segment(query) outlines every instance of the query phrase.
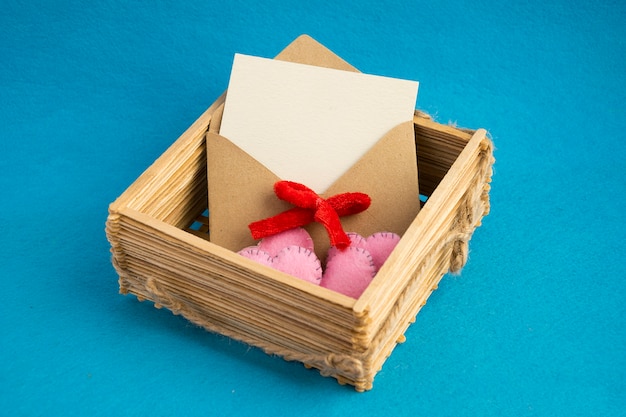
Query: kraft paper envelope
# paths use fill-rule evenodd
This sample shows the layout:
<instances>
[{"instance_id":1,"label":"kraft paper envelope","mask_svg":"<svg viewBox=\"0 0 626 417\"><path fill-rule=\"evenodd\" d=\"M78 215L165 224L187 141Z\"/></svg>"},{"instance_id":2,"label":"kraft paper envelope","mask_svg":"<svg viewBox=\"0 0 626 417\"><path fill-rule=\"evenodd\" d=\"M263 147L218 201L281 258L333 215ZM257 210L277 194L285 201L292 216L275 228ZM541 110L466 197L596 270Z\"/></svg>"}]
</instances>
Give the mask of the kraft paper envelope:
<instances>
[{"instance_id":1,"label":"kraft paper envelope","mask_svg":"<svg viewBox=\"0 0 626 417\"><path fill-rule=\"evenodd\" d=\"M416 154L413 124L411 120L395 127L386 134L321 195L326 197L345 192L364 192L372 198L372 204L365 212L341 218L344 230L367 236L376 232L389 231L402 235L419 211L419 197ZM278 199L273 192L273 185L280 180L292 180L288 178L280 178L228 139L218 134L223 105L214 115L206 138L209 193L209 225L211 241L230 250L237 251L255 243L247 226L252 222L276 215L293 206ZM290 61L345 70L355 70L330 51L307 36L301 36L276 58ZM322 225L313 224L307 227L313 238L318 256L323 259L329 245L328 237Z\"/></svg>"}]
</instances>

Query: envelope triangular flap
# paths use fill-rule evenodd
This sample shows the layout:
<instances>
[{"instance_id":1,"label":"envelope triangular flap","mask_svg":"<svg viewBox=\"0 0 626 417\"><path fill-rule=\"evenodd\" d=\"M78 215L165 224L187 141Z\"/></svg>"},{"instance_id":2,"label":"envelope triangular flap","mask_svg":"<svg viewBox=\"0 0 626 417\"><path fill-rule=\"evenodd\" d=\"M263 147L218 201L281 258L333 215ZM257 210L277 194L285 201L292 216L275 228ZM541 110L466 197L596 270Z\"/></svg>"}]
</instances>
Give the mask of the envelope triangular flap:
<instances>
[{"instance_id":1,"label":"envelope triangular flap","mask_svg":"<svg viewBox=\"0 0 626 417\"><path fill-rule=\"evenodd\" d=\"M247 225L252 222L262 218L271 216L289 208L288 204L277 199L273 193L273 186L275 182L281 180L276 175L226 138L210 131L206 136L209 191L209 232L211 241L230 250L237 251L254 243Z\"/></svg>"},{"instance_id":2,"label":"envelope triangular flap","mask_svg":"<svg viewBox=\"0 0 626 417\"><path fill-rule=\"evenodd\" d=\"M307 35L301 35L276 56L274 59L303 64L311 65L348 71L359 72L356 68L338 56L326 47Z\"/></svg>"},{"instance_id":3,"label":"envelope triangular flap","mask_svg":"<svg viewBox=\"0 0 626 417\"><path fill-rule=\"evenodd\" d=\"M413 122L405 122L392 129L382 138L322 195L326 198L339 193L359 191L368 194L372 201L370 207L364 212L356 215L343 217L341 221L345 231L358 233L365 237L377 232L393 232L402 235L419 212L420 203L419 199L418 176L415 150ZM321 225L313 224L308 229L314 240L318 257L323 258L329 246L329 242L325 231Z\"/></svg>"},{"instance_id":4,"label":"envelope triangular flap","mask_svg":"<svg viewBox=\"0 0 626 417\"><path fill-rule=\"evenodd\" d=\"M365 192L372 198L372 204L368 210L360 214L341 218L345 231L354 231L365 236L380 231L388 231L402 234L419 211L419 196L413 124L408 120L392 129L323 193L324 197L345 192ZM209 191L209 217L210 241L233 251L255 244L247 227L249 223L278 214L292 206L274 197L273 184L284 178L280 178L226 138L216 133L220 122L221 108L214 115L211 128L207 136L207 156ZM357 70L310 37L303 35L298 38L276 57L276 59L351 71ZM313 224L307 228L313 237L317 254L322 260L328 247L328 238L321 225Z\"/></svg>"}]
</instances>

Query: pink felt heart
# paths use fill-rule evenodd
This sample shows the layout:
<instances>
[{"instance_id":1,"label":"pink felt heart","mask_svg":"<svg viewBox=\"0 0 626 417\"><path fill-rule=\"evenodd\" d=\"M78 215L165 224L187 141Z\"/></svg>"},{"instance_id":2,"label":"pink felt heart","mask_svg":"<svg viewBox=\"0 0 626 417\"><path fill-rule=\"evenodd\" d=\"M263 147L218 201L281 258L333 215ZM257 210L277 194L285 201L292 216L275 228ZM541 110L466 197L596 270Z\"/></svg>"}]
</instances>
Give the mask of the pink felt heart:
<instances>
[{"instance_id":1,"label":"pink felt heart","mask_svg":"<svg viewBox=\"0 0 626 417\"><path fill-rule=\"evenodd\" d=\"M298 246L292 245L284 248L274 257L273 266L276 269L304 280L319 285L322 278L322 267L320 261L312 250Z\"/></svg>"},{"instance_id":2,"label":"pink felt heart","mask_svg":"<svg viewBox=\"0 0 626 417\"><path fill-rule=\"evenodd\" d=\"M280 233L271 237L265 238L256 246L247 247L238 252L242 256L309 282L319 285L322 277L322 267L319 260L313 251L312 239L306 230L299 228Z\"/></svg>"},{"instance_id":3,"label":"pink felt heart","mask_svg":"<svg viewBox=\"0 0 626 417\"><path fill-rule=\"evenodd\" d=\"M400 240L400 236L394 233L388 232L379 232L373 234L366 238L364 238L356 233L347 233L351 240L351 246L359 247L368 251L371 255L377 272L380 269L389 256Z\"/></svg>"},{"instance_id":4,"label":"pink felt heart","mask_svg":"<svg viewBox=\"0 0 626 417\"><path fill-rule=\"evenodd\" d=\"M269 253L258 248L258 246L250 246L252 247L247 247L239 251L238 254L247 258L255 261L261 264L272 267L273 265L273 257Z\"/></svg>"},{"instance_id":5,"label":"pink felt heart","mask_svg":"<svg viewBox=\"0 0 626 417\"><path fill-rule=\"evenodd\" d=\"M357 247L351 246L344 250L340 250L335 247L330 248L326 266L321 284L324 287L343 294L353 298L358 298L367 287L375 275L376 271L371 255L365 249Z\"/></svg>"},{"instance_id":6,"label":"pink felt heart","mask_svg":"<svg viewBox=\"0 0 626 417\"><path fill-rule=\"evenodd\" d=\"M289 246L298 246L313 251L314 247L312 238L306 230L302 228L294 228L262 239L258 245L259 248L269 253L273 256L275 256L283 249Z\"/></svg>"}]
</instances>

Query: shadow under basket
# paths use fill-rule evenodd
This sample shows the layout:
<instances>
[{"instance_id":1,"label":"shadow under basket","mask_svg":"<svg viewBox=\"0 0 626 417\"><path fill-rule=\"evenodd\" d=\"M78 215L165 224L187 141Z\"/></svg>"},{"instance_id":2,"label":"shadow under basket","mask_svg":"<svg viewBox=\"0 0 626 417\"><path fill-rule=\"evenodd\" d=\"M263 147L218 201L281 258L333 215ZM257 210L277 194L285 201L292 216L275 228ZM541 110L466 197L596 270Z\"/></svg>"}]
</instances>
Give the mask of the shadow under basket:
<instances>
[{"instance_id":1,"label":"shadow under basket","mask_svg":"<svg viewBox=\"0 0 626 417\"><path fill-rule=\"evenodd\" d=\"M107 237L111 244L112 261L119 275L120 292L134 294L140 301L151 300L157 308L164 307L206 329L257 347L268 353L318 369L322 375L335 377L339 383L353 385L357 391L371 390L374 377L397 344L404 341L404 333L445 273L460 271L467 259L468 242L474 230L489 211L489 193L493 162L492 143L483 129L470 131L436 123L426 115L416 112L414 122L419 171L419 190L426 199L421 210L404 234L400 242L364 293L357 300L298 279L248 260L209 241L207 210L208 203L205 135L215 110L223 101L223 95L110 206L106 227Z\"/></svg>"}]
</instances>

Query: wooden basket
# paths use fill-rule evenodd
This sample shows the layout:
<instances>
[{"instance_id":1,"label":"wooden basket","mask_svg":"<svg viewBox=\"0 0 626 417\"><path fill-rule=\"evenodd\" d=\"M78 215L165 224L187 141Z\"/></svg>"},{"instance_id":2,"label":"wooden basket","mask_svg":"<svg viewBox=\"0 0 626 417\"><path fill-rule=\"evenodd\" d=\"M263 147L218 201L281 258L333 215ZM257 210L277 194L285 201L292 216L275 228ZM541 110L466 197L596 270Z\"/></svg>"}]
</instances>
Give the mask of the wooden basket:
<instances>
[{"instance_id":1,"label":"wooden basket","mask_svg":"<svg viewBox=\"0 0 626 417\"><path fill-rule=\"evenodd\" d=\"M419 191L428 199L391 255L362 296L357 300L298 279L253 262L208 241L206 148L205 139L214 111L225 100L223 95L110 206L105 232L111 244L112 261L119 275L120 292L134 294L140 301L151 300L157 308L164 307L204 328L260 348L267 352L318 369L322 375L335 377L339 382L353 385L357 391L371 390L374 377L397 344L404 341L403 334L445 273L460 271L466 262L468 242L474 230L489 211L489 190L493 164L492 145L483 129L470 131L436 123L417 111L414 120L419 170Z\"/></svg>"}]
</instances>

